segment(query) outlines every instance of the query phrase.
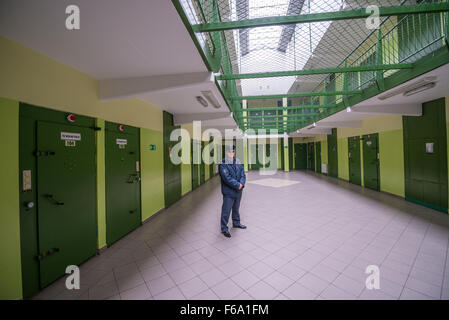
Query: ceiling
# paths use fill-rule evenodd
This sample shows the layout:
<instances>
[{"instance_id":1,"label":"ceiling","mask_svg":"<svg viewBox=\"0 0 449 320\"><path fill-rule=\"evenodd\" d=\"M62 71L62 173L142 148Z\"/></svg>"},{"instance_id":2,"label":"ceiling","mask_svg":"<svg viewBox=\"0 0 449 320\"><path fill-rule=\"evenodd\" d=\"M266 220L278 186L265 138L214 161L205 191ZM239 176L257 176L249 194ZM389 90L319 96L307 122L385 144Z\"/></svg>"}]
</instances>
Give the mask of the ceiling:
<instances>
[{"instance_id":1,"label":"ceiling","mask_svg":"<svg viewBox=\"0 0 449 320\"><path fill-rule=\"evenodd\" d=\"M119 0L41 0L37 1L21 0L1 0L0 5L0 35L12 40L101 81L113 79L118 80L140 79L146 77L172 75L174 80L179 75L208 72L207 68L173 4L167 0L133 0L131 6L129 1ZM230 111L227 106L214 82L209 79L203 82L185 83L180 85L173 81L164 88L156 89L150 85L134 96L171 113L196 113L205 112L205 108L194 98L201 95L201 91L211 90L220 104L219 110L209 106L206 112L210 113ZM80 30L67 30L65 26L66 14L66 6L76 4L80 10ZM123 98L120 94L115 99ZM232 127L237 127L233 121Z\"/></svg>"},{"instance_id":2,"label":"ceiling","mask_svg":"<svg viewBox=\"0 0 449 320\"><path fill-rule=\"evenodd\" d=\"M405 83L359 103L351 107L351 112L343 110L317 122L315 128L310 129L311 126L306 127L291 135L294 136L301 136L313 134L321 134L323 127L319 126L332 127L325 125L331 123L333 127L347 127L349 122L355 122L384 114L392 114L403 115L413 113L416 105L420 106L423 103L447 96L449 91L449 63L411 80ZM413 85L426 78L430 78L436 83L436 87L408 96L404 96L402 92L381 101L379 97L386 95L390 93ZM368 108L370 112L366 112Z\"/></svg>"}]
</instances>

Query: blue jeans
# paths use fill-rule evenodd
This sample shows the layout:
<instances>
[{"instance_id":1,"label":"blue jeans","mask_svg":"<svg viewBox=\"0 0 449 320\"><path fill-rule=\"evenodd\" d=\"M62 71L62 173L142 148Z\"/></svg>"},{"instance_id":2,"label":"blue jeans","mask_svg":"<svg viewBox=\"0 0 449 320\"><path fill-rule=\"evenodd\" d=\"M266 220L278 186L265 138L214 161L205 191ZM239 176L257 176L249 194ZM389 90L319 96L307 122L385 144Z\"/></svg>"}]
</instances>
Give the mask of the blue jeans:
<instances>
[{"instance_id":1,"label":"blue jeans","mask_svg":"<svg viewBox=\"0 0 449 320\"><path fill-rule=\"evenodd\" d=\"M223 201L221 215L221 231L224 232L228 231L228 227L227 226L231 210L232 208L232 216L233 226L237 226L240 225L240 221L239 208L242 195L241 191L236 197L232 197L225 195L223 195Z\"/></svg>"}]
</instances>

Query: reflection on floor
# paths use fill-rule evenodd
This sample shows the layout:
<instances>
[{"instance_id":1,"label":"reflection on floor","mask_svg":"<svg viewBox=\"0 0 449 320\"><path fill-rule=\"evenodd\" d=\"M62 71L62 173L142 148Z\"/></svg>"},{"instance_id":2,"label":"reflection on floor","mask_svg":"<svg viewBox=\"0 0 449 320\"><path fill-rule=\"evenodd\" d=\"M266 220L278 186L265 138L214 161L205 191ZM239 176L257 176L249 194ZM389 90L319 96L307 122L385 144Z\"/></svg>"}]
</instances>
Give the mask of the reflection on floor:
<instances>
[{"instance_id":1,"label":"reflection on floor","mask_svg":"<svg viewBox=\"0 0 449 320\"><path fill-rule=\"evenodd\" d=\"M244 191L241 208L242 223L248 226L247 230L231 229L232 238L225 238L220 234L219 221L221 198L219 177L215 177L136 230L81 266L81 290L72 291L65 289L63 278L38 294L35 299L449 299L449 259L448 254L449 216L389 195L362 188L343 181L312 173L295 171L289 173L279 172L272 177L261 176L256 172L248 172L248 181L271 178L301 183L279 187L248 183ZM365 273L368 265L377 265L380 271L380 289L368 290L365 283L369 274Z\"/></svg>"}]
</instances>

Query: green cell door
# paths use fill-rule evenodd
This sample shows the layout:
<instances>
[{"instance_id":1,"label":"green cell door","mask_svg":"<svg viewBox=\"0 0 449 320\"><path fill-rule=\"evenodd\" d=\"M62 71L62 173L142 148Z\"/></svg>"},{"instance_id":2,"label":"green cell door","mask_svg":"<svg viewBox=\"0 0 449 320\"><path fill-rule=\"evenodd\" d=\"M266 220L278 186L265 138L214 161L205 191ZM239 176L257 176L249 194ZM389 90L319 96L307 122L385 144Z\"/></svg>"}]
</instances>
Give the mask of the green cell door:
<instances>
[{"instance_id":1,"label":"green cell door","mask_svg":"<svg viewBox=\"0 0 449 320\"><path fill-rule=\"evenodd\" d=\"M204 149L205 145L205 144L202 140L200 143L201 148L200 153L200 160L201 162L199 166L200 174L200 185L202 185L205 181L205 164L202 157L202 153Z\"/></svg>"},{"instance_id":2,"label":"green cell door","mask_svg":"<svg viewBox=\"0 0 449 320\"><path fill-rule=\"evenodd\" d=\"M317 173L321 173L321 142L316 142L316 171Z\"/></svg>"},{"instance_id":3,"label":"green cell door","mask_svg":"<svg viewBox=\"0 0 449 320\"><path fill-rule=\"evenodd\" d=\"M376 190L380 190L379 167L379 159L378 138L378 134L363 135L363 162L364 182L364 186L371 189Z\"/></svg>"},{"instance_id":4,"label":"green cell door","mask_svg":"<svg viewBox=\"0 0 449 320\"><path fill-rule=\"evenodd\" d=\"M141 224L140 199L140 163L139 140L139 129L127 126L124 126L124 132L119 131L119 124L105 122L105 159L106 197L106 241L109 246L136 228Z\"/></svg>"},{"instance_id":5,"label":"green cell door","mask_svg":"<svg viewBox=\"0 0 449 320\"><path fill-rule=\"evenodd\" d=\"M314 171L315 171L315 156L314 143L312 142L307 144L307 157L308 161L307 165L307 169Z\"/></svg>"},{"instance_id":6,"label":"green cell door","mask_svg":"<svg viewBox=\"0 0 449 320\"><path fill-rule=\"evenodd\" d=\"M199 176L198 169L199 165L195 163L194 159L194 150L196 143L196 141L195 140L191 140L191 155L190 153L191 166L192 186L192 190L197 188L199 185Z\"/></svg>"},{"instance_id":7,"label":"green cell door","mask_svg":"<svg viewBox=\"0 0 449 320\"><path fill-rule=\"evenodd\" d=\"M337 133L336 128L332 129L332 134L327 136L328 142L328 176L334 177L337 178L338 176L338 158L337 137Z\"/></svg>"},{"instance_id":8,"label":"green cell door","mask_svg":"<svg viewBox=\"0 0 449 320\"><path fill-rule=\"evenodd\" d=\"M264 168L269 168L270 166L270 162L269 164L271 152L270 144L265 144L264 162Z\"/></svg>"},{"instance_id":9,"label":"green cell door","mask_svg":"<svg viewBox=\"0 0 449 320\"><path fill-rule=\"evenodd\" d=\"M293 169L294 161L294 149L293 142L292 138L288 138L288 156L289 166L289 170L291 170Z\"/></svg>"},{"instance_id":10,"label":"green cell door","mask_svg":"<svg viewBox=\"0 0 449 320\"><path fill-rule=\"evenodd\" d=\"M262 145L259 145L259 143L254 142L251 144L248 143L248 146L250 150L250 169L253 170L259 170L262 166L262 162L260 158L259 160L259 148L262 148Z\"/></svg>"},{"instance_id":11,"label":"green cell door","mask_svg":"<svg viewBox=\"0 0 449 320\"><path fill-rule=\"evenodd\" d=\"M349 181L354 184L361 185L361 169L360 146L360 139L358 135L354 137L348 137L348 146L349 168Z\"/></svg>"},{"instance_id":12,"label":"green cell door","mask_svg":"<svg viewBox=\"0 0 449 320\"><path fill-rule=\"evenodd\" d=\"M214 176L215 160L215 151L213 147L213 140L210 140L209 145L210 151L211 161L212 161L209 166L209 178L212 178Z\"/></svg>"},{"instance_id":13,"label":"green cell door","mask_svg":"<svg viewBox=\"0 0 449 320\"><path fill-rule=\"evenodd\" d=\"M435 100L422 104L422 117L403 116L404 140L405 182L405 196L407 200L422 204L440 211L447 212L448 202L448 183L447 150L446 117L445 106L445 98Z\"/></svg>"},{"instance_id":14,"label":"green cell door","mask_svg":"<svg viewBox=\"0 0 449 320\"><path fill-rule=\"evenodd\" d=\"M300 170L307 169L307 144L294 144L295 162L295 168L296 170Z\"/></svg>"},{"instance_id":15,"label":"green cell door","mask_svg":"<svg viewBox=\"0 0 449 320\"><path fill-rule=\"evenodd\" d=\"M282 137L280 140L280 147L281 145L280 149L281 163L281 170L283 171L285 170L284 153L284 140Z\"/></svg>"},{"instance_id":16,"label":"green cell door","mask_svg":"<svg viewBox=\"0 0 449 320\"><path fill-rule=\"evenodd\" d=\"M174 146L179 142L180 138L179 136L178 141L171 141L170 136L173 130L181 128L178 126L174 126L173 121L173 115L163 110L163 139L164 145L163 149L164 153L164 191L165 207L167 208L177 201L181 198L181 164L174 164L171 160L170 155Z\"/></svg>"},{"instance_id":17,"label":"green cell door","mask_svg":"<svg viewBox=\"0 0 449 320\"><path fill-rule=\"evenodd\" d=\"M37 179L38 196L37 200L38 212L38 230L40 273L40 286L44 287L65 274L66 267L70 265L78 265L96 254L96 191L95 168L95 137L93 129L38 121L37 128Z\"/></svg>"}]
</instances>

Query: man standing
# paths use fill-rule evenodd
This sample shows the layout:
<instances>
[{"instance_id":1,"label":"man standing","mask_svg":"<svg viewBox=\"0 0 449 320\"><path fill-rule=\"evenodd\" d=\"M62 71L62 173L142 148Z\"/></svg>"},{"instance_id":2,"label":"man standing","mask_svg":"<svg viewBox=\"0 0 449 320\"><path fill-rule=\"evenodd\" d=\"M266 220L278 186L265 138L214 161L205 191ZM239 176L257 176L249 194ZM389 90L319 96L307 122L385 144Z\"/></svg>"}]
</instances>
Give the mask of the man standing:
<instances>
[{"instance_id":1,"label":"man standing","mask_svg":"<svg viewBox=\"0 0 449 320\"><path fill-rule=\"evenodd\" d=\"M221 231L223 235L229 238L231 235L228 230L227 226L231 209L232 209L232 215L233 227L236 228L246 229L246 226L242 225L240 222L239 208L242 195L242 191L246 182L246 178L244 168L241 162L234 157L235 151L235 147L232 145L226 145L225 150L226 154L225 157L221 162L219 166L219 171L221 178L221 189L223 196L223 201L221 215Z\"/></svg>"}]
</instances>

